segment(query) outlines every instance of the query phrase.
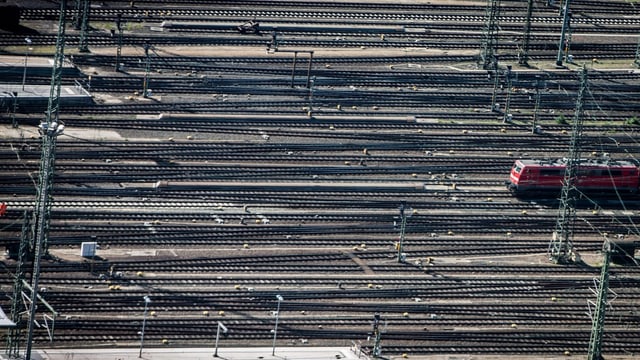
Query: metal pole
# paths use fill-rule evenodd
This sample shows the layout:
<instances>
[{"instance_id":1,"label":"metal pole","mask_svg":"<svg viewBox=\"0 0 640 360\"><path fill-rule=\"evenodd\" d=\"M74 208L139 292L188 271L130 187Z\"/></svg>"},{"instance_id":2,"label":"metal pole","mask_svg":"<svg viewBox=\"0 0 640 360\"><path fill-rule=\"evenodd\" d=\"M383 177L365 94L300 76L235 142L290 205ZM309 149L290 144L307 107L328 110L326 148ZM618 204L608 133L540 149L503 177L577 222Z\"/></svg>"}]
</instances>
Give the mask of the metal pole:
<instances>
[{"instance_id":1,"label":"metal pole","mask_svg":"<svg viewBox=\"0 0 640 360\"><path fill-rule=\"evenodd\" d=\"M38 186L34 211L33 230L33 265L31 285L31 301L29 310L28 327L25 354L25 360L30 360L33 343L33 337L38 297L40 274L40 264L43 254L48 253L48 241L51 207L51 198L55 161L55 149L57 136L63 132L64 125L59 123L59 102L61 87L61 78L64 56L66 8L66 1L61 1L55 55L53 64L50 91L45 121L39 125L42 136L42 145Z\"/></svg>"},{"instance_id":2,"label":"metal pole","mask_svg":"<svg viewBox=\"0 0 640 360\"><path fill-rule=\"evenodd\" d=\"M216 334L215 345L214 357L218 357L218 347L220 332L220 324L218 323Z\"/></svg>"},{"instance_id":3,"label":"metal pole","mask_svg":"<svg viewBox=\"0 0 640 360\"><path fill-rule=\"evenodd\" d=\"M83 0L83 13L81 23L81 28L79 46L79 52L84 53L89 52L87 41L87 34L89 18L90 4L90 0Z\"/></svg>"},{"instance_id":4,"label":"metal pole","mask_svg":"<svg viewBox=\"0 0 640 360\"><path fill-rule=\"evenodd\" d=\"M47 228L42 215L36 222L36 237L33 263L32 280L32 290L30 307L29 312L29 324L27 338L27 344L25 360L30 360L33 338L33 334L35 323L35 316L37 307L41 259L44 253L43 238ZM55 139L57 135L54 130L48 132L45 128L42 133L43 141L42 158L47 160L51 158L53 150L55 146ZM47 205L49 193L41 190L39 193L39 201L40 207L38 210L40 214L44 214L46 210L42 208ZM46 165L40 169L42 179L50 179L53 173L50 163L46 162Z\"/></svg>"},{"instance_id":5,"label":"metal pole","mask_svg":"<svg viewBox=\"0 0 640 360\"><path fill-rule=\"evenodd\" d=\"M537 124L538 116L540 101L540 80L536 78L536 90L535 101L533 117L532 132L533 133L535 134L537 132L536 128Z\"/></svg>"},{"instance_id":6,"label":"metal pole","mask_svg":"<svg viewBox=\"0 0 640 360\"><path fill-rule=\"evenodd\" d=\"M13 101L12 120L12 127L14 128L18 128L18 124L16 120L17 103L18 97L18 92L15 91L11 93L13 96Z\"/></svg>"},{"instance_id":7,"label":"metal pole","mask_svg":"<svg viewBox=\"0 0 640 360\"><path fill-rule=\"evenodd\" d=\"M269 43L269 48L273 48L274 51L278 51L278 43L277 34L277 30L275 27L272 33L272 40L270 44Z\"/></svg>"},{"instance_id":8,"label":"metal pole","mask_svg":"<svg viewBox=\"0 0 640 360\"><path fill-rule=\"evenodd\" d=\"M603 359L602 354L602 343L604 331L606 309L608 304L607 300L609 287L609 268L614 244L611 244L606 238L603 247L603 264L601 268L601 272L599 282L599 287L597 295L597 302L594 311L592 321L592 330L591 332L587 360L599 360Z\"/></svg>"},{"instance_id":9,"label":"metal pole","mask_svg":"<svg viewBox=\"0 0 640 360\"><path fill-rule=\"evenodd\" d=\"M24 68L23 72L22 87L22 91L26 90L25 89L26 76L27 70L27 66L29 50L30 49L29 46L30 46L32 42L30 38L26 37L25 39L26 45L27 43L27 48L25 51Z\"/></svg>"},{"instance_id":10,"label":"metal pole","mask_svg":"<svg viewBox=\"0 0 640 360\"><path fill-rule=\"evenodd\" d=\"M561 35L559 43L558 56L557 54L556 65L561 67L563 64L563 55L564 51L563 51L565 44L565 36L567 29L569 21L569 12L570 0L566 0L566 3L564 8L563 25L562 23Z\"/></svg>"},{"instance_id":11,"label":"metal pole","mask_svg":"<svg viewBox=\"0 0 640 360\"><path fill-rule=\"evenodd\" d=\"M144 339L144 334L146 323L148 304L150 303L150 299L148 296L144 296L144 301L145 305L144 307L143 322L142 324L140 344L139 354L138 358L142 358L143 347Z\"/></svg>"},{"instance_id":12,"label":"metal pole","mask_svg":"<svg viewBox=\"0 0 640 360\"><path fill-rule=\"evenodd\" d=\"M275 356L275 348L276 344L277 332L279 316L280 304L282 300L283 302L283 297L280 295L276 295L277 301L277 309L275 315L275 319L274 334L272 350L272 356Z\"/></svg>"},{"instance_id":13,"label":"metal pole","mask_svg":"<svg viewBox=\"0 0 640 360\"><path fill-rule=\"evenodd\" d=\"M116 58L115 67L115 71L118 72L120 71L121 52L122 50L122 37L123 33L122 24L122 15L123 14L119 13L116 18L117 38Z\"/></svg>"},{"instance_id":14,"label":"metal pole","mask_svg":"<svg viewBox=\"0 0 640 360\"><path fill-rule=\"evenodd\" d=\"M487 18L483 31L480 55L480 60L483 69L488 70L490 67L490 63L498 49L499 28L498 24L500 11L500 0L487 0L486 16Z\"/></svg>"},{"instance_id":15,"label":"metal pole","mask_svg":"<svg viewBox=\"0 0 640 360\"><path fill-rule=\"evenodd\" d=\"M639 37L637 46L635 56L634 64L639 67L640 67L640 37Z\"/></svg>"},{"instance_id":16,"label":"metal pole","mask_svg":"<svg viewBox=\"0 0 640 360\"><path fill-rule=\"evenodd\" d=\"M522 49L518 61L519 65L524 65L524 66L528 65L529 56L528 55L530 43L531 21L532 12L533 8L533 0L528 0L527 13L526 17L524 30L523 37Z\"/></svg>"},{"instance_id":17,"label":"metal pole","mask_svg":"<svg viewBox=\"0 0 640 360\"><path fill-rule=\"evenodd\" d=\"M563 0L560 0L559 7L559 15L562 15L563 4ZM568 1L570 0L566 0Z\"/></svg>"},{"instance_id":18,"label":"metal pole","mask_svg":"<svg viewBox=\"0 0 640 360\"><path fill-rule=\"evenodd\" d=\"M565 38L564 60L569 63L572 63L572 55L570 55L570 51L572 38L571 19L572 13L571 15L570 11L568 15L569 17L567 21L567 28Z\"/></svg>"},{"instance_id":19,"label":"metal pole","mask_svg":"<svg viewBox=\"0 0 640 360\"><path fill-rule=\"evenodd\" d=\"M493 69L494 81L493 92L491 102L491 111L493 112L497 112L496 104L497 90L500 82L498 69L499 71L498 58L494 56L493 63Z\"/></svg>"},{"instance_id":20,"label":"metal pole","mask_svg":"<svg viewBox=\"0 0 640 360\"><path fill-rule=\"evenodd\" d=\"M217 330L216 335L215 346L214 357L218 357L218 346L220 334L220 332L221 328L223 332L226 333L227 333L228 330L227 329L219 320L217 323Z\"/></svg>"},{"instance_id":21,"label":"metal pole","mask_svg":"<svg viewBox=\"0 0 640 360\"><path fill-rule=\"evenodd\" d=\"M150 61L149 50L151 46L148 42L145 42L144 47L145 54L146 58L145 72L143 84L143 97L146 98L148 97L148 85L150 66Z\"/></svg>"},{"instance_id":22,"label":"metal pole","mask_svg":"<svg viewBox=\"0 0 640 360\"><path fill-rule=\"evenodd\" d=\"M75 2L75 6L73 14L72 23L74 25L74 29L77 30L81 30L81 15L82 1L84 0L76 0Z\"/></svg>"},{"instance_id":23,"label":"metal pole","mask_svg":"<svg viewBox=\"0 0 640 360\"><path fill-rule=\"evenodd\" d=\"M376 358L380 357L381 353L381 348L380 344L381 338L381 332L379 328L381 318L379 313L375 313L374 316L373 332L374 338L373 354Z\"/></svg>"},{"instance_id":24,"label":"metal pole","mask_svg":"<svg viewBox=\"0 0 640 360\"><path fill-rule=\"evenodd\" d=\"M505 73L507 84L507 91L505 103L505 110L503 116L503 123L509 123L511 120L510 108L511 96L512 79L511 74L512 67L511 65L507 65L506 75Z\"/></svg>"},{"instance_id":25,"label":"metal pole","mask_svg":"<svg viewBox=\"0 0 640 360\"><path fill-rule=\"evenodd\" d=\"M398 263L403 263L404 261L403 248L403 244L405 236L406 224L405 203L403 202L400 207L401 226L399 240L397 246L397 259Z\"/></svg>"},{"instance_id":26,"label":"metal pole","mask_svg":"<svg viewBox=\"0 0 640 360\"><path fill-rule=\"evenodd\" d=\"M298 52L296 51L294 51L293 62L291 78L291 86L293 89L294 85L294 81L296 68L297 62L297 56Z\"/></svg>"},{"instance_id":27,"label":"metal pole","mask_svg":"<svg viewBox=\"0 0 640 360\"><path fill-rule=\"evenodd\" d=\"M11 319L17 326L10 329L7 338L7 345L5 353L11 357L19 357L19 352L22 324L22 315L25 308L24 304L20 297L23 291L23 282L25 279L24 268L27 249L30 237L31 221L32 217L29 210L25 210L18 253L17 255L18 259L16 266L14 279L13 294L11 312Z\"/></svg>"},{"instance_id":28,"label":"metal pole","mask_svg":"<svg viewBox=\"0 0 640 360\"><path fill-rule=\"evenodd\" d=\"M309 90L309 102L307 115L310 117L313 115L313 94L315 82L315 77L311 80Z\"/></svg>"},{"instance_id":29,"label":"metal pole","mask_svg":"<svg viewBox=\"0 0 640 360\"><path fill-rule=\"evenodd\" d=\"M314 52L310 50L309 55L309 61L307 71L307 80L306 87L308 88L310 87L311 73L313 57Z\"/></svg>"},{"instance_id":30,"label":"metal pole","mask_svg":"<svg viewBox=\"0 0 640 360\"><path fill-rule=\"evenodd\" d=\"M576 105L565 171L560 199L560 203L556 225L549 247L550 260L556 263L567 263L574 262L578 255L573 249L572 241L574 233L574 227L576 219L576 182L580 161L582 128L584 120L584 99L588 84L586 68L583 66L581 73L581 78Z\"/></svg>"}]
</instances>

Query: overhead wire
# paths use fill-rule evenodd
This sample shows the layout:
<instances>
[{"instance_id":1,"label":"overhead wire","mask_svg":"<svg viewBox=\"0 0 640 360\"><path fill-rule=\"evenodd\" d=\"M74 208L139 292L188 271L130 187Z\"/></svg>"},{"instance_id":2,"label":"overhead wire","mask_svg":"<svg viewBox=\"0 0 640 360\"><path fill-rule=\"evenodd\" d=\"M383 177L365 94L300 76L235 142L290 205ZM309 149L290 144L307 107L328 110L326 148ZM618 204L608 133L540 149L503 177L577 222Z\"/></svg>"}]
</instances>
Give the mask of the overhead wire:
<instances>
[{"instance_id":1,"label":"overhead wire","mask_svg":"<svg viewBox=\"0 0 640 360\"><path fill-rule=\"evenodd\" d=\"M612 222L617 224L626 229L629 234L640 236L640 229L629 213L625 200L617 186L617 182L611 171L611 167L607 167L607 174L617 201L623 210L624 215L628 221L628 224L621 221L619 216L612 214L610 215ZM592 88L598 89L600 88L608 90L604 87L593 86L591 84L585 88L589 97L596 109L608 118L611 116L604 110L594 94ZM595 210L602 210L600 204L583 191L576 187L573 188L581 198L586 200L593 205ZM620 147L620 142L610 136L606 136L614 141L614 146L622 151L617 153L624 153L634 160L636 164L640 164L635 156L626 149ZM587 218L581 217L579 219L587 224L595 231L606 239L608 234L595 226ZM614 242L610 242L617 248L617 251L622 252L638 266L640 263L634 258L635 254L630 254ZM627 133L623 127L622 132L630 139L632 143L638 144L636 138ZM597 121L596 115L586 112L590 119ZM600 142L601 153L605 153L604 148L605 143ZM636 171L636 178L637 180L640 176Z\"/></svg>"},{"instance_id":2,"label":"overhead wire","mask_svg":"<svg viewBox=\"0 0 640 360\"><path fill-rule=\"evenodd\" d=\"M629 213L624 197L618 188L616 180L611 172L611 168L607 167L607 173L617 201L622 208L629 223L627 224L623 223L617 215L611 214L612 223L615 223L626 229L629 234L640 236L640 229ZM609 91L606 87L588 85L586 89L587 94L595 107L596 111L602 113L607 119L612 117L606 112L592 91L592 87L596 89L603 89ZM588 201L598 211L602 210L601 205L582 190L574 186L573 188L580 197ZM619 141L609 136L604 137L613 139L615 147L621 150L619 153L623 153L632 159L636 164L640 163L636 157L626 149L621 147ZM578 218L587 224L595 231L606 239L608 234L604 231L600 230L587 219L583 217ZM625 252L628 258L633 259L634 263L638 264L638 261L634 258L634 254L630 254L614 243L618 250ZM626 132L623 127L622 131L634 144L638 144L637 139ZM585 110L586 115L593 121L598 121L596 116ZM605 143L599 142L600 153L605 153L604 149ZM631 100L631 96L624 96L629 100ZM567 89L562 87L563 90L567 93ZM636 179L640 176L636 173Z\"/></svg>"}]
</instances>

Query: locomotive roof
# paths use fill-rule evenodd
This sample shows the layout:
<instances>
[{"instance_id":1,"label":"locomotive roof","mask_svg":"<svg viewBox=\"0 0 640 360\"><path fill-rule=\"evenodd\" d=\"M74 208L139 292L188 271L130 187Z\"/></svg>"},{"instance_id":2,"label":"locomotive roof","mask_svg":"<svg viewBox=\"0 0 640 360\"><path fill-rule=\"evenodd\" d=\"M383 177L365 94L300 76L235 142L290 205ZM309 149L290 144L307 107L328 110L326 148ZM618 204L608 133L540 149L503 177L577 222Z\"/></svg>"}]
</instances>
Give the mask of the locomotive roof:
<instances>
[{"instance_id":1,"label":"locomotive roof","mask_svg":"<svg viewBox=\"0 0 640 360\"><path fill-rule=\"evenodd\" d=\"M613 167L637 167L638 165L633 162L625 160L597 159L580 159L580 166L590 166ZM526 166L547 166L551 167L558 166L565 166L567 162L566 157L561 159L523 159L517 160L521 163Z\"/></svg>"}]
</instances>

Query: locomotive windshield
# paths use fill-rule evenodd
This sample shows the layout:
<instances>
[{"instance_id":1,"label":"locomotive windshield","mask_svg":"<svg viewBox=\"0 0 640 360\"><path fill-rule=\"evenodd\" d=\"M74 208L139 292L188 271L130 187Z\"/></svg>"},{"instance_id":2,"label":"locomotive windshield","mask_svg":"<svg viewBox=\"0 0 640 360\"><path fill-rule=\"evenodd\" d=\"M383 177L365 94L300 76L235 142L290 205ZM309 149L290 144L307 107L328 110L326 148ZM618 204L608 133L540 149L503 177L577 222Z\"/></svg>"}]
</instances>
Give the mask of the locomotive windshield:
<instances>
[{"instance_id":1,"label":"locomotive windshield","mask_svg":"<svg viewBox=\"0 0 640 360\"><path fill-rule=\"evenodd\" d=\"M513 169L514 172L519 174L521 172L522 168L522 167L516 164L514 164Z\"/></svg>"}]
</instances>

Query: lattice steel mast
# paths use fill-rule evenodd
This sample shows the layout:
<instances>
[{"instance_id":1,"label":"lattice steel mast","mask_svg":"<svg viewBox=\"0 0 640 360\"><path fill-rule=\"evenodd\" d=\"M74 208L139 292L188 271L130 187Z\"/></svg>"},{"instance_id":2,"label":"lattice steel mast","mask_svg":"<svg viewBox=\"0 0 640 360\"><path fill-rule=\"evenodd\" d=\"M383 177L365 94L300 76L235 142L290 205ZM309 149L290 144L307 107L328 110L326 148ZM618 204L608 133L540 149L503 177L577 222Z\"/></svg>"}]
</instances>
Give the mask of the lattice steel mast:
<instances>
[{"instance_id":1,"label":"lattice steel mast","mask_svg":"<svg viewBox=\"0 0 640 360\"><path fill-rule=\"evenodd\" d=\"M549 247L549 252L550 260L556 263L565 263L574 262L576 254L573 251L572 238L576 214L575 206L576 196L575 181L577 176L580 159L582 126L583 122L583 108L584 96L587 86L587 72L583 66L581 73L580 80L580 86L576 103L576 108L574 117L569 149L560 200L559 212L555 229Z\"/></svg>"},{"instance_id":2,"label":"lattice steel mast","mask_svg":"<svg viewBox=\"0 0 640 360\"><path fill-rule=\"evenodd\" d=\"M592 320L592 328L589 345L588 356L587 360L602 360L602 339L604 331L604 326L606 309L608 292L609 276L609 267L612 253L611 244L607 239L603 246L603 264L601 270L597 300Z\"/></svg>"},{"instance_id":3,"label":"lattice steel mast","mask_svg":"<svg viewBox=\"0 0 640 360\"><path fill-rule=\"evenodd\" d=\"M495 54L497 50L498 36L498 19L500 11L500 0L488 0L486 12L487 17L483 32L482 46L480 53L480 63L485 70L492 69L495 67L491 65L495 60Z\"/></svg>"},{"instance_id":4,"label":"lattice steel mast","mask_svg":"<svg viewBox=\"0 0 640 360\"><path fill-rule=\"evenodd\" d=\"M90 0L83 0L83 7L81 21L80 31L79 50L81 52L89 52L87 37L87 33L89 25Z\"/></svg>"},{"instance_id":5,"label":"lattice steel mast","mask_svg":"<svg viewBox=\"0 0 640 360\"><path fill-rule=\"evenodd\" d=\"M530 40L531 24L531 20L533 8L533 0L528 0L527 15L526 13L525 25L523 33L523 38L522 47L518 56L518 61L519 65L528 65L529 56L528 56Z\"/></svg>"},{"instance_id":6,"label":"lattice steel mast","mask_svg":"<svg viewBox=\"0 0 640 360\"><path fill-rule=\"evenodd\" d=\"M81 28L82 8L82 4L84 0L75 0L74 5L72 20L72 26L73 24L75 30L80 30Z\"/></svg>"},{"instance_id":7,"label":"lattice steel mast","mask_svg":"<svg viewBox=\"0 0 640 360\"><path fill-rule=\"evenodd\" d=\"M381 332L380 325L381 317L379 313L375 313L374 316L373 330L374 342L373 350L372 352L374 357L377 358L381 356L382 349L381 348Z\"/></svg>"},{"instance_id":8,"label":"lattice steel mast","mask_svg":"<svg viewBox=\"0 0 640 360\"><path fill-rule=\"evenodd\" d=\"M563 22L561 30L561 35L558 48L559 46L556 62L556 66L563 66L564 49L566 45L568 52L568 45L565 38L569 27L570 15L570 0L566 0L564 7L561 11L563 11Z\"/></svg>"},{"instance_id":9,"label":"lattice steel mast","mask_svg":"<svg viewBox=\"0 0 640 360\"><path fill-rule=\"evenodd\" d=\"M11 319L17 326L10 328L7 340L5 353L11 357L19 357L20 345L22 331L22 314L25 309L22 299L23 287L23 282L25 277L23 265L26 257L29 239L33 236L31 232L32 226L30 222L32 215L30 211L25 211L21 235L21 240L19 246L17 263L14 276L14 283L11 312Z\"/></svg>"},{"instance_id":10,"label":"lattice steel mast","mask_svg":"<svg viewBox=\"0 0 640 360\"><path fill-rule=\"evenodd\" d=\"M38 186L33 217L34 231L34 240L33 244L34 252L33 268L31 285L32 293L29 314L29 322L25 355L25 360L30 360L33 339L34 323L38 297L40 270L40 264L43 254L48 254L48 241L51 207L51 194L52 190L55 160L55 149L57 136L62 133L64 127L59 120L59 103L61 88L62 73L64 61L64 51L66 19L66 0L61 0L60 5L60 12L55 54L52 69L48 107L46 114L46 120L40 124L40 130L42 137L42 145Z\"/></svg>"}]
</instances>

